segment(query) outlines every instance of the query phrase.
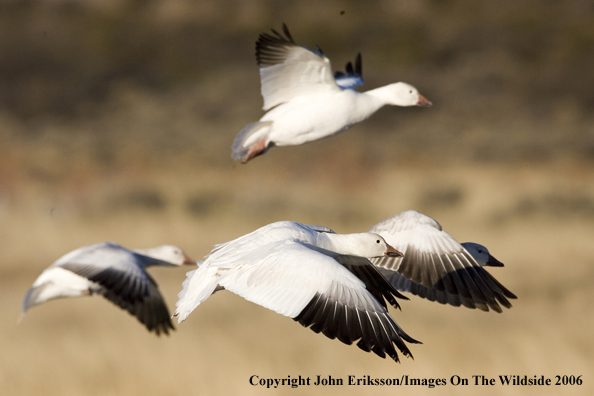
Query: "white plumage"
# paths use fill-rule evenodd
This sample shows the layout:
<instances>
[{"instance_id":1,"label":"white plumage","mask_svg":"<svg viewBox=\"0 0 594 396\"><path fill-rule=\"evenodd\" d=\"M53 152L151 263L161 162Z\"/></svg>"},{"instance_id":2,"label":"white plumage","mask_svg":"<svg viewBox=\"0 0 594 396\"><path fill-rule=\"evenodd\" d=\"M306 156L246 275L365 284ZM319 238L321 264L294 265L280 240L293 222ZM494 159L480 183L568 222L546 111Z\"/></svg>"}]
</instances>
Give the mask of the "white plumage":
<instances>
[{"instance_id":1,"label":"white plumage","mask_svg":"<svg viewBox=\"0 0 594 396\"><path fill-rule=\"evenodd\" d=\"M146 271L147 267L155 265L166 266L177 266L195 263L178 246L166 245L153 248L133 251L112 242L104 242L80 248L68 253L57 260L38 277L23 299L21 320L28 309L53 299L85 296L95 294L100 294L133 315L150 330L159 335L162 332L168 334L169 329L173 329L168 309L155 281Z\"/></svg>"},{"instance_id":2,"label":"white plumage","mask_svg":"<svg viewBox=\"0 0 594 396\"><path fill-rule=\"evenodd\" d=\"M400 254L385 242L381 236L370 233L339 235L324 227L307 226L294 222L285 221L267 225L251 233L224 244L216 245L199 268L187 274L174 315L181 322L217 289L222 287L249 300L295 320L317 332L322 332L330 338L337 338L348 345L359 339L358 345L361 349L374 352L383 357L387 355L398 361L394 343L401 352L408 356L410 352L403 341L416 342L401 329L387 312L385 299L393 305L398 306L394 297L403 297L388 284L366 257L395 257Z\"/></svg>"},{"instance_id":3,"label":"white plumage","mask_svg":"<svg viewBox=\"0 0 594 396\"><path fill-rule=\"evenodd\" d=\"M337 338L348 345L356 341L361 349L398 360L394 344L406 357L411 355L403 340L412 343L418 342L406 334L388 313L386 301L398 308L395 297L404 298L398 291L409 292L432 301L458 306L501 312L500 304L508 308L512 307L507 298L517 298L485 270L483 266L503 266L484 246L474 243L460 244L433 219L414 210L409 210L381 221L365 233L341 235L326 227L301 224L289 221L273 223L232 241L216 245L197 269L188 273L174 313L182 323L193 310L217 290L226 289L248 300L291 318L332 339Z\"/></svg>"},{"instance_id":4,"label":"white plumage","mask_svg":"<svg viewBox=\"0 0 594 396\"><path fill-rule=\"evenodd\" d=\"M515 300L516 296L503 286L482 267L487 266L503 266L503 264L494 258L484 246L474 243L458 243L451 235L444 231L437 221L417 211L409 210L390 217L372 226L368 231L381 235L390 244L403 253L403 257L391 258L372 258L371 262L380 268L381 272L392 285L400 291L409 292L432 301L455 306L463 305L469 308L477 308L487 312L490 308L498 312L502 312L500 304L507 308L511 307L508 297Z\"/></svg>"},{"instance_id":5,"label":"white plumage","mask_svg":"<svg viewBox=\"0 0 594 396\"><path fill-rule=\"evenodd\" d=\"M295 43L286 26L283 25L284 36L273 30L273 34L261 34L256 44L256 58L260 68L261 90L264 101L263 109L268 111L259 121L248 125L237 135L232 148L232 158L245 163L256 156L263 154L272 146L298 145L337 134L366 119L385 105L408 106L430 106L431 102L418 93L417 89L405 83L399 82L362 93L352 90L363 83L361 72L361 58L359 53L354 68L351 63L347 64L346 73L339 72L333 76L330 61L319 49L315 51Z\"/></svg>"}]
</instances>

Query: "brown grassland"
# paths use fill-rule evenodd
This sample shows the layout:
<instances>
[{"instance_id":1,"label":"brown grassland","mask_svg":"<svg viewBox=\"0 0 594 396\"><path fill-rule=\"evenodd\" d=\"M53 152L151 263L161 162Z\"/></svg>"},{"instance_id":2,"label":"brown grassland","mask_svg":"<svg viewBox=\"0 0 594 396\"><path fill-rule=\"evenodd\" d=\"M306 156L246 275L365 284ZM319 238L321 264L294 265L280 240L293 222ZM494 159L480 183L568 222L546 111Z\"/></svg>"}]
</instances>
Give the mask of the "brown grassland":
<instances>
[{"instance_id":1,"label":"brown grassland","mask_svg":"<svg viewBox=\"0 0 594 396\"><path fill-rule=\"evenodd\" d=\"M283 6L270 1L131 2L79 1L8 2L0 6L0 54L4 63L0 79L0 377L0 396L53 395L383 394L590 395L594 390L594 307L594 93L594 8L587 2L502 2L499 8L486 1L406 2L379 1L364 9L357 1L288 2ZM397 364L302 328L298 323L227 292L217 293L192 313L168 338L151 335L132 317L99 297L53 301L32 309L17 326L22 296L40 272L68 250L109 239L135 249L167 243L177 244L198 260L215 244L238 237L272 221L287 220L324 225L342 233L363 231L383 218L414 208L438 220L457 240L483 243L506 267L488 270L519 297L501 314L444 306L416 298L401 302L402 311L390 310L398 324L424 344L410 346L414 357ZM238 130L261 116L259 86L252 45L259 32L286 21L298 41L322 47L338 68L361 50L367 88L398 80L408 81L436 104L431 109L383 109L371 119L338 136L299 147L276 148L246 165L232 164L229 147ZM308 376L399 378L405 374L412 378L445 378L449 384L441 387L335 386L268 389L248 384L251 375L269 378ZM532 387L499 385L499 375L539 376L581 376L582 385ZM172 311L186 269L151 269ZM495 386L452 386L448 380L455 375L472 380L474 374L498 379Z\"/></svg>"}]
</instances>

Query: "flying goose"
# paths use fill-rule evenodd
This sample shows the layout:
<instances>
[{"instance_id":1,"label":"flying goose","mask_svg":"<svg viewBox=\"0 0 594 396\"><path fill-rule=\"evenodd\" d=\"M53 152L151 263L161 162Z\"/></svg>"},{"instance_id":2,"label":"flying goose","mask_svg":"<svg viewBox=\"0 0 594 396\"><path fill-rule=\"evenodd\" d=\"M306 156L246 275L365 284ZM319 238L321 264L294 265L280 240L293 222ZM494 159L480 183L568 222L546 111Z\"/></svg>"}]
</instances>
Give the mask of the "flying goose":
<instances>
[{"instance_id":1,"label":"flying goose","mask_svg":"<svg viewBox=\"0 0 594 396\"><path fill-rule=\"evenodd\" d=\"M174 314L181 324L192 311L215 291L223 288L253 302L297 321L317 333L321 332L331 339L337 338L346 345L356 342L358 347L366 351L372 351L381 357L389 356L396 361L400 361L394 345L406 356L413 357L404 342L419 343L404 332L387 311L386 301L398 308L395 297L405 298L390 285L366 257L399 257L400 253L385 242L381 236L371 233L349 234L336 234L326 227L304 225L296 222L283 221L270 224L232 241L216 245L196 270L188 272Z\"/></svg>"},{"instance_id":2,"label":"flying goose","mask_svg":"<svg viewBox=\"0 0 594 396\"><path fill-rule=\"evenodd\" d=\"M492 256L486 247L479 244L469 242L460 244L449 234L443 230L440 224L432 218L414 210L408 210L381 221L367 231L379 234L391 245L403 253L402 257L371 258L370 260L397 290L410 293L429 300L454 306L464 306L472 309L477 308L484 311L491 309L497 312L502 312L501 306L508 308L512 306L508 299L518 298L482 267L489 266L503 266L503 264Z\"/></svg>"},{"instance_id":3,"label":"flying goose","mask_svg":"<svg viewBox=\"0 0 594 396\"><path fill-rule=\"evenodd\" d=\"M272 34L262 33L256 43L256 57L260 72L261 84L261 91L264 101L263 110L268 111L259 121L248 125L236 136L232 148L232 158L246 163L251 159L266 152L270 147L297 145L331 136L341 132L368 118L384 105L429 107L432 103L424 97L411 85L401 82L391 84L361 93L354 90L355 87L363 84L361 54L356 55L355 66L348 62L345 73L339 72L333 75L330 61L320 49L313 50L296 43L289 32L287 26L283 24L283 34L272 29Z\"/></svg>"},{"instance_id":4,"label":"flying goose","mask_svg":"<svg viewBox=\"0 0 594 396\"><path fill-rule=\"evenodd\" d=\"M158 336L162 332L166 334L173 328L168 309L155 281L146 271L147 267L155 265L166 266L177 266L195 264L179 247L168 245L142 250L131 250L112 242L104 242L79 248L61 257L45 270L35 281L24 297L20 321L29 308L53 299L85 296L96 294L101 295L136 317L150 331L154 331Z\"/></svg>"}]
</instances>

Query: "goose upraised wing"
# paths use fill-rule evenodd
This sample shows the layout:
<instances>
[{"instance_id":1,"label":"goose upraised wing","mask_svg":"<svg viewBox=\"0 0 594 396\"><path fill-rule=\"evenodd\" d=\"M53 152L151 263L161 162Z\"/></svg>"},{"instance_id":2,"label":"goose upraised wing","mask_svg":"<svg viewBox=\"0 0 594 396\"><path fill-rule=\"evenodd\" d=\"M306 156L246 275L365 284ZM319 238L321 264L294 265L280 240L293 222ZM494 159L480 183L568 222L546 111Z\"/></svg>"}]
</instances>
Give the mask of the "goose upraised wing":
<instances>
[{"instance_id":1,"label":"goose upraised wing","mask_svg":"<svg viewBox=\"0 0 594 396\"><path fill-rule=\"evenodd\" d=\"M396 289L414 294L432 301L455 306L461 305L486 311L490 308L498 312L502 312L501 305L509 309L511 305L508 299L516 299L515 295L506 288L484 269L470 253L448 233L444 231L439 223L433 219L416 211L410 210L396 215L379 222L368 230L383 236L388 243L403 253L405 257L391 258L387 257L369 259L372 263L380 268L382 273Z\"/></svg>"}]
</instances>

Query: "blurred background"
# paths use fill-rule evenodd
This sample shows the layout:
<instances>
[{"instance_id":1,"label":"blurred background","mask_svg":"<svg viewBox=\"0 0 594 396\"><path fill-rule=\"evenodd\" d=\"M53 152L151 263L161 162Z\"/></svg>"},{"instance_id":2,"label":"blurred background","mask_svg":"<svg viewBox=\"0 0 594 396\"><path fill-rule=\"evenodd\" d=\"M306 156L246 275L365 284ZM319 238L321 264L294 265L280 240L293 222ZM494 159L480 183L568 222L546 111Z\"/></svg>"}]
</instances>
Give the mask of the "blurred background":
<instances>
[{"instance_id":1,"label":"blurred background","mask_svg":"<svg viewBox=\"0 0 594 396\"><path fill-rule=\"evenodd\" d=\"M594 282L594 3L587 0L544 1L398 0L373 1L161 0L0 0L0 360L0 395L75 395L300 394L393 394L394 388L338 387L269 390L249 385L249 377L280 378L315 375L438 378L510 375L583 375L584 385L560 387L445 387L431 390L443 394L591 394L594 350L592 341ZM195 310L169 338L150 335L134 318L99 297L54 301L32 309L18 326L21 298L40 272L65 252L109 239L134 249L169 243L179 245L196 260L207 254L213 244L228 241L273 221L288 220L328 226L341 233L363 231L384 218L414 208L438 220L455 239L482 243L507 266L489 271L520 298L501 315L445 306L413 298L391 314L407 332L425 344L410 347L416 359L396 363L325 338L284 317L228 293L219 293ZM273 149L246 165L232 163L230 146L237 132L263 115L254 47L258 34L280 26L285 21L298 43L324 49L337 71L361 51L366 90L397 81L409 82L435 104L432 108L387 108L343 134L302 146ZM185 269L153 269L153 274L172 309L185 275ZM422 389L404 387L399 392L422 394Z\"/></svg>"}]
</instances>

